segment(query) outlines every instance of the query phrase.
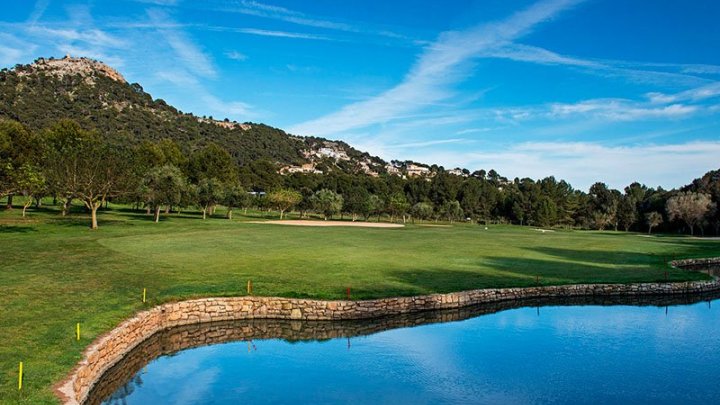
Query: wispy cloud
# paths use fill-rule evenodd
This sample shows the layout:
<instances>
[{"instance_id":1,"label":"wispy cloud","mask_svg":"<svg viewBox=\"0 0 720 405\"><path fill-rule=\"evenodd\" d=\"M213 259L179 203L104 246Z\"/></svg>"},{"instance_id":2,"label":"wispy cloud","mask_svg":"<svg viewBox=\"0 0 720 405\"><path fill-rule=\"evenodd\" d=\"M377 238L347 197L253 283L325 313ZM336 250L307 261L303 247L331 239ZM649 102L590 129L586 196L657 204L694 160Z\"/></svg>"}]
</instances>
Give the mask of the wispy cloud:
<instances>
[{"instance_id":1,"label":"wispy cloud","mask_svg":"<svg viewBox=\"0 0 720 405\"><path fill-rule=\"evenodd\" d=\"M620 77L634 82L670 85L698 85L712 81L692 74L693 69L709 71L713 66L709 65L701 65L665 64L599 59L589 59L559 54L544 48L514 43L506 43L490 49L481 56L489 58L498 58L544 65L558 65L576 68L588 73L608 77ZM656 70L660 68L667 69L672 71Z\"/></svg>"},{"instance_id":2,"label":"wispy cloud","mask_svg":"<svg viewBox=\"0 0 720 405\"><path fill-rule=\"evenodd\" d=\"M720 97L720 82L714 82L707 85L694 88L675 94L667 94L655 92L648 93L647 95L650 100L655 103L669 103L683 101L691 101L695 102L713 98Z\"/></svg>"},{"instance_id":3,"label":"wispy cloud","mask_svg":"<svg viewBox=\"0 0 720 405\"><path fill-rule=\"evenodd\" d=\"M157 30L164 38L170 47L174 50L177 60L181 61L187 65L191 70L205 77L215 77L217 72L211 57L200 49L183 31L167 28L161 28ZM172 23L166 13L156 9L152 9L147 12L150 19L160 25L166 22Z\"/></svg>"},{"instance_id":4,"label":"wispy cloud","mask_svg":"<svg viewBox=\"0 0 720 405\"><path fill-rule=\"evenodd\" d=\"M29 17L27 22L30 26L35 25L45 12L49 4L49 0L37 0Z\"/></svg>"},{"instance_id":5,"label":"wispy cloud","mask_svg":"<svg viewBox=\"0 0 720 405\"><path fill-rule=\"evenodd\" d=\"M313 16L309 15L305 13L279 6L252 0L239 0L241 1L221 2L219 5L214 2L203 3L201 7L209 7L218 11L243 14L268 19L281 21L297 25L328 30L359 34L373 35L390 39L405 41L414 44L421 44L425 41L419 41L402 34L386 29L369 29L364 26L367 24L358 24L335 21L331 19Z\"/></svg>"},{"instance_id":6,"label":"wispy cloud","mask_svg":"<svg viewBox=\"0 0 720 405\"><path fill-rule=\"evenodd\" d=\"M230 27L207 26L206 29L212 31L232 32L251 35L262 36L288 38L318 40L331 41L335 39L326 36L306 33L286 31L258 29L256 28Z\"/></svg>"},{"instance_id":7,"label":"wispy cloud","mask_svg":"<svg viewBox=\"0 0 720 405\"><path fill-rule=\"evenodd\" d=\"M294 126L290 130L295 133L317 135L321 136L339 134L349 130L390 121L399 115L418 110L430 104L447 99L454 93L448 87L465 78L467 74L466 68L468 62L497 43L511 41L527 33L536 25L579 2L568 0L549 0L539 2L503 21L481 25L465 31L444 33L432 44L426 48L401 84L369 100L349 105L336 112L317 119Z\"/></svg>"},{"instance_id":8,"label":"wispy cloud","mask_svg":"<svg viewBox=\"0 0 720 405\"><path fill-rule=\"evenodd\" d=\"M418 148L423 148L433 146L451 144L455 144L472 142L473 141L465 138L453 138L451 139L446 139L426 141L387 145L386 148L389 149L395 149Z\"/></svg>"}]
</instances>

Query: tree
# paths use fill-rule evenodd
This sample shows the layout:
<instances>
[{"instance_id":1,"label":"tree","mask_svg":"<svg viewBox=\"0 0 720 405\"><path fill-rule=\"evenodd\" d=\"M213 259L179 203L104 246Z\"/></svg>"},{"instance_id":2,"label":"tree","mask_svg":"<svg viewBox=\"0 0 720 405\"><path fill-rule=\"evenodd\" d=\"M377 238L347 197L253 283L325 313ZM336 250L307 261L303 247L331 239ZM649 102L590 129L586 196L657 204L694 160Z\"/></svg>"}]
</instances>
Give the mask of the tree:
<instances>
[{"instance_id":1,"label":"tree","mask_svg":"<svg viewBox=\"0 0 720 405\"><path fill-rule=\"evenodd\" d=\"M454 201L447 201L441 208L441 214L451 223L461 218L463 213L462 209L458 201L452 200Z\"/></svg>"},{"instance_id":2,"label":"tree","mask_svg":"<svg viewBox=\"0 0 720 405\"><path fill-rule=\"evenodd\" d=\"M222 202L226 206L227 210L227 218L232 220L233 209L236 207L241 207L249 205L250 195L238 184L236 184L226 188L224 198Z\"/></svg>"},{"instance_id":3,"label":"tree","mask_svg":"<svg viewBox=\"0 0 720 405\"><path fill-rule=\"evenodd\" d=\"M51 189L59 194L80 199L91 214L91 229L98 229L97 210L110 198L120 196L133 190L137 179L133 171L134 157L129 149L109 145L103 142L97 133L84 130L75 121L63 120L50 127L47 136L48 149L44 165L47 179Z\"/></svg>"},{"instance_id":4,"label":"tree","mask_svg":"<svg viewBox=\"0 0 720 405\"><path fill-rule=\"evenodd\" d=\"M414 205L411 210L413 217L417 217L418 219L425 220L429 219L432 215L434 210L432 204L427 202L419 202Z\"/></svg>"},{"instance_id":5,"label":"tree","mask_svg":"<svg viewBox=\"0 0 720 405\"><path fill-rule=\"evenodd\" d=\"M629 195L625 195L620 198L617 210L617 218L619 223L624 229L627 232L638 219L638 213L637 209L636 204L633 197Z\"/></svg>"},{"instance_id":6,"label":"tree","mask_svg":"<svg viewBox=\"0 0 720 405\"><path fill-rule=\"evenodd\" d=\"M543 227L547 227L552 226L556 222L557 216L557 207L555 203L551 198L547 196L543 196L536 204L534 212L534 220L537 225Z\"/></svg>"},{"instance_id":7,"label":"tree","mask_svg":"<svg viewBox=\"0 0 720 405\"><path fill-rule=\"evenodd\" d=\"M606 184L600 182L593 184L590 188L589 193L591 209L591 214L594 222L597 229L602 230L608 225L613 223L617 224L617 210L619 197L619 193L614 193L615 190L610 190Z\"/></svg>"},{"instance_id":8,"label":"tree","mask_svg":"<svg viewBox=\"0 0 720 405\"><path fill-rule=\"evenodd\" d=\"M27 179L23 180L24 171L32 170L37 173L37 164L41 154L40 142L35 134L30 131L23 125L16 121L0 119L0 196L8 195L7 208L12 208L12 195L16 193L21 193L20 188L24 188L28 186ZM21 186L20 182L24 182Z\"/></svg>"},{"instance_id":9,"label":"tree","mask_svg":"<svg viewBox=\"0 0 720 405\"><path fill-rule=\"evenodd\" d=\"M645 215L646 224L648 225L648 234L651 234L653 228L659 225L663 222L663 218L661 214L658 212L654 211L646 214Z\"/></svg>"},{"instance_id":10,"label":"tree","mask_svg":"<svg viewBox=\"0 0 720 405\"><path fill-rule=\"evenodd\" d=\"M327 189L322 189L313 194L312 201L314 209L323 215L325 220L337 213L342 209L343 203L343 197L339 194Z\"/></svg>"},{"instance_id":11,"label":"tree","mask_svg":"<svg viewBox=\"0 0 720 405\"><path fill-rule=\"evenodd\" d=\"M303 197L301 193L287 188L283 188L271 192L266 195L270 203L278 209L280 213L280 219L283 220L284 212L289 209L301 202Z\"/></svg>"},{"instance_id":12,"label":"tree","mask_svg":"<svg viewBox=\"0 0 720 405\"><path fill-rule=\"evenodd\" d=\"M366 188L362 186L356 185L350 187L346 195L344 193L344 203L343 208L344 212L351 213L353 223L361 215L365 217L369 214L369 194Z\"/></svg>"},{"instance_id":13,"label":"tree","mask_svg":"<svg viewBox=\"0 0 720 405\"><path fill-rule=\"evenodd\" d=\"M396 193L391 195L388 201L388 210L391 215L391 223L395 216L402 216L404 224L406 221L406 215L410 205L407 200L403 193Z\"/></svg>"},{"instance_id":14,"label":"tree","mask_svg":"<svg viewBox=\"0 0 720 405\"><path fill-rule=\"evenodd\" d=\"M686 223L690 230L691 235L694 235L694 226L714 207L710 195L702 193L686 192L682 192L668 199L666 207L670 220L679 219Z\"/></svg>"},{"instance_id":15,"label":"tree","mask_svg":"<svg viewBox=\"0 0 720 405\"><path fill-rule=\"evenodd\" d=\"M160 209L162 205L172 205L179 204L182 199L182 194L186 186L186 181L179 168L172 165L165 165L150 170L143 179L144 201L154 210L154 222L158 224L160 217Z\"/></svg>"},{"instance_id":16,"label":"tree","mask_svg":"<svg viewBox=\"0 0 720 405\"><path fill-rule=\"evenodd\" d=\"M200 180L213 178L221 182L229 184L233 183L237 181L237 166L228 152L217 144L211 143L203 148L195 151L191 156L188 163L188 177L198 185Z\"/></svg>"},{"instance_id":17,"label":"tree","mask_svg":"<svg viewBox=\"0 0 720 405\"><path fill-rule=\"evenodd\" d=\"M16 170L15 191L23 195L25 198L22 211L22 217L25 217L27 208L32 204L34 198L41 198L42 194L45 190L46 181L44 175L36 166L26 163Z\"/></svg>"},{"instance_id":18,"label":"tree","mask_svg":"<svg viewBox=\"0 0 720 405\"><path fill-rule=\"evenodd\" d=\"M197 188L197 201L201 208L203 220L207 218L207 214L211 207L215 205L225 197L225 187L217 178L204 178L199 181Z\"/></svg>"},{"instance_id":19,"label":"tree","mask_svg":"<svg viewBox=\"0 0 720 405\"><path fill-rule=\"evenodd\" d=\"M368 210L366 220L369 219L370 215L377 215L377 221L379 222L381 215L385 206L385 203L381 197L375 194L371 194L368 198L367 203Z\"/></svg>"}]
</instances>

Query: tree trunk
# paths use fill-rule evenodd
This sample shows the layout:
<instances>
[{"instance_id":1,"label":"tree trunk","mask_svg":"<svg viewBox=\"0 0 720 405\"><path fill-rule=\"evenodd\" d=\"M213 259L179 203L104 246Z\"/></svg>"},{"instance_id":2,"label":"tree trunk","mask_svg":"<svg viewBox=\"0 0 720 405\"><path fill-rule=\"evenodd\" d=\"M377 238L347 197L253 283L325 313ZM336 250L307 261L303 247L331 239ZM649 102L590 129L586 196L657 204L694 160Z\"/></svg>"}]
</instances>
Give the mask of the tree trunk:
<instances>
[{"instance_id":1,"label":"tree trunk","mask_svg":"<svg viewBox=\"0 0 720 405\"><path fill-rule=\"evenodd\" d=\"M166 204L165 210L165 214L170 214L171 208L172 207L168 204L167 206Z\"/></svg>"},{"instance_id":2,"label":"tree trunk","mask_svg":"<svg viewBox=\"0 0 720 405\"><path fill-rule=\"evenodd\" d=\"M280 220L282 220L284 215L284 211L282 208L280 211Z\"/></svg>"},{"instance_id":3,"label":"tree trunk","mask_svg":"<svg viewBox=\"0 0 720 405\"><path fill-rule=\"evenodd\" d=\"M41 208L42 204L42 199L41 197L37 197L35 200L35 206L37 209Z\"/></svg>"},{"instance_id":4,"label":"tree trunk","mask_svg":"<svg viewBox=\"0 0 720 405\"><path fill-rule=\"evenodd\" d=\"M6 207L8 210L12 210L13 208L13 194L9 194L7 197L7 202Z\"/></svg>"},{"instance_id":5,"label":"tree trunk","mask_svg":"<svg viewBox=\"0 0 720 405\"><path fill-rule=\"evenodd\" d=\"M100 207L101 203L92 203L91 206L91 229L94 230L98 229L97 212L98 208Z\"/></svg>"},{"instance_id":6,"label":"tree trunk","mask_svg":"<svg viewBox=\"0 0 720 405\"><path fill-rule=\"evenodd\" d=\"M233 216L233 209L230 207L228 207L227 214L227 219L232 220Z\"/></svg>"},{"instance_id":7,"label":"tree trunk","mask_svg":"<svg viewBox=\"0 0 720 405\"><path fill-rule=\"evenodd\" d=\"M156 205L155 207L154 214L154 222L159 224L161 206L160 205Z\"/></svg>"},{"instance_id":8,"label":"tree trunk","mask_svg":"<svg viewBox=\"0 0 720 405\"><path fill-rule=\"evenodd\" d=\"M146 204L146 215L151 215L151 206L148 204Z\"/></svg>"},{"instance_id":9,"label":"tree trunk","mask_svg":"<svg viewBox=\"0 0 720 405\"><path fill-rule=\"evenodd\" d=\"M22 217L25 218L26 214L26 212L27 208L31 205L32 201L32 199L28 199L23 205L22 213Z\"/></svg>"},{"instance_id":10,"label":"tree trunk","mask_svg":"<svg viewBox=\"0 0 720 405\"><path fill-rule=\"evenodd\" d=\"M688 224L690 228L691 236L694 236L694 224L690 223Z\"/></svg>"},{"instance_id":11,"label":"tree trunk","mask_svg":"<svg viewBox=\"0 0 720 405\"><path fill-rule=\"evenodd\" d=\"M72 198L69 197L65 199L64 203L63 201L62 213L61 211L62 216L66 216L69 212L72 202Z\"/></svg>"},{"instance_id":12,"label":"tree trunk","mask_svg":"<svg viewBox=\"0 0 720 405\"><path fill-rule=\"evenodd\" d=\"M203 207L202 210L202 219L205 220L207 215L207 207Z\"/></svg>"},{"instance_id":13,"label":"tree trunk","mask_svg":"<svg viewBox=\"0 0 720 405\"><path fill-rule=\"evenodd\" d=\"M652 231L652 226L649 226L648 233L650 235Z\"/></svg>"}]
</instances>

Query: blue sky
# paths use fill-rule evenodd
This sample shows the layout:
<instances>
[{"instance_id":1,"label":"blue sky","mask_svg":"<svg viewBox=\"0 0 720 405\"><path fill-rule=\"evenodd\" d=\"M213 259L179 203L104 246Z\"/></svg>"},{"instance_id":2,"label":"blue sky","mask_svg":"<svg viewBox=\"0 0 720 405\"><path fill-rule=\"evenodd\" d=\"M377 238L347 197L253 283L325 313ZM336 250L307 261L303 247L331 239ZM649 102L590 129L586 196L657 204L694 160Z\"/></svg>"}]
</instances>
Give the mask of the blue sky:
<instances>
[{"instance_id":1,"label":"blue sky","mask_svg":"<svg viewBox=\"0 0 720 405\"><path fill-rule=\"evenodd\" d=\"M138 82L150 93L182 110L201 115L265 123L299 134L339 139L387 159L410 159L452 167L493 169L510 178L555 175L584 190L598 179L619 188L636 180L651 186L678 187L720 164L720 1L633 0L451 1L390 1L172 0L64 1L11 1L0 16L0 66L28 63L40 56L89 56L117 68L131 82Z\"/></svg>"}]
</instances>

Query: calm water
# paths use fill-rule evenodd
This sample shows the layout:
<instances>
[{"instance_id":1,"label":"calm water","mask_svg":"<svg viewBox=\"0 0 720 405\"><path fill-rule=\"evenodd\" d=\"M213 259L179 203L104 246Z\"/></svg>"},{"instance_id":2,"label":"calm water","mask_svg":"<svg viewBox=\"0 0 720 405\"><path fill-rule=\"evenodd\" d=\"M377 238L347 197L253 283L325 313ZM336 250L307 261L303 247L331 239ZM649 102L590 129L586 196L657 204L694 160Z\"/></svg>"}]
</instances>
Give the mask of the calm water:
<instances>
[{"instance_id":1,"label":"calm water","mask_svg":"<svg viewBox=\"0 0 720 405\"><path fill-rule=\"evenodd\" d=\"M496 403L509 404L542 403L720 403L720 302L716 299L692 304L662 306L598 305L545 306L502 309L490 314L464 313L369 324L358 323L328 327L335 330L317 332L311 327L286 322L280 326L254 322L255 336L270 333L274 327L288 330L282 338L238 341L193 348L158 357L146 365L120 365L114 378L123 380L112 389L105 403L155 404L318 403ZM177 336L194 339L186 333L159 339L158 347L177 344ZM321 340L295 340L328 336L362 335ZM218 336L216 331L198 331L201 336ZM243 324L224 326L224 333ZM123 367L132 377L122 377ZM135 357L153 356L147 352ZM402 325L423 324L412 328Z\"/></svg>"}]
</instances>

